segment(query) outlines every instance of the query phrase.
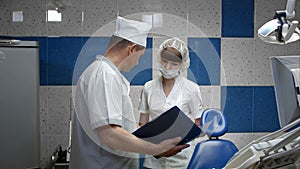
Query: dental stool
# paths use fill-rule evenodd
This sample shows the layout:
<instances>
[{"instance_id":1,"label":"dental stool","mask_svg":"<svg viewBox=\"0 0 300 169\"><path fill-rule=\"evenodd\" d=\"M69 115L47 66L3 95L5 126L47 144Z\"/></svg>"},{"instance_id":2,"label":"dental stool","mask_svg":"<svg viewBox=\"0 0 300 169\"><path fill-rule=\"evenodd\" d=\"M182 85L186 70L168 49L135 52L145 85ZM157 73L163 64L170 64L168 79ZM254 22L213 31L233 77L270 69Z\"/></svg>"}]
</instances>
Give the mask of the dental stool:
<instances>
[{"instance_id":1,"label":"dental stool","mask_svg":"<svg viewBox=\"0 0 300 169\"><path fill-rule=\"evenodd\" d=\"M224 115L220 110L216 109L206 109L202 114L200 121L200 125L202 126L203 131L207 134L209 138L208 140L200 141L196 146L188 166L187 169L222 169L230 159L238 150L236 146L232 142L228 140L223 140L218 138L226 133L228 129L228 125L226 119Z\"/></svg>"}]
</instances>

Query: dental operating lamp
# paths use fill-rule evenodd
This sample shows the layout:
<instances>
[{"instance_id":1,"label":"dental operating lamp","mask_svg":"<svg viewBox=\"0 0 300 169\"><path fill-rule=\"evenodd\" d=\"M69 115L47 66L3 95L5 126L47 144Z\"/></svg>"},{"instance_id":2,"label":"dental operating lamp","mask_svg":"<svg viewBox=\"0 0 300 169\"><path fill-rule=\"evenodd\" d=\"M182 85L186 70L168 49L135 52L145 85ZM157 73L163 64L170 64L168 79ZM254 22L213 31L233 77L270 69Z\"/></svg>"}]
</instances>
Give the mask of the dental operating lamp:
<instances>
[{"instance_id":1,"label":"dental operating lamp","mask_svg":"<svg viewBox=\"0 0 300 169\"><path fill-rule=\"evenodd\" d=\"M274 18L270 21L264 24L258 31L258 36L265 42L275 44L285 44L289 43L294 42L300 39L300 31L298 27L297 26L299 22L300 21L293 20L295 21L290 21L295 15L295 11L294 11L296 0L287 0L286 10L276 11Z\"/></svg>"}]
</instances>

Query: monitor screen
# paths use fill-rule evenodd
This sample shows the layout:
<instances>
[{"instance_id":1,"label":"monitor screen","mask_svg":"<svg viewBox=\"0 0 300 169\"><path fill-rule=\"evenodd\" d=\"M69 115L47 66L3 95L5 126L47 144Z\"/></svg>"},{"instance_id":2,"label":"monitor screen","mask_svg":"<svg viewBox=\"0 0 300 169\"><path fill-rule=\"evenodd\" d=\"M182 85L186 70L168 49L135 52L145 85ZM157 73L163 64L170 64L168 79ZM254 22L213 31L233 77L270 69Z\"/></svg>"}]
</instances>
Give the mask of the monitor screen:
<instances>
[{"instance_id":1,"label":"monitor screen","mask_svg":"<svg viewBox=\"0 0 300 169\"><path fill-rule=\"evenodd\" d=\"M300 86L299 88L300 82L300 56L277 56L275 57L271 57L271 61L273 74L274 82L275 93L279 120L281 128L285 126L293 121L298 118L300 118Z\"/></svg>"}]
</instances>

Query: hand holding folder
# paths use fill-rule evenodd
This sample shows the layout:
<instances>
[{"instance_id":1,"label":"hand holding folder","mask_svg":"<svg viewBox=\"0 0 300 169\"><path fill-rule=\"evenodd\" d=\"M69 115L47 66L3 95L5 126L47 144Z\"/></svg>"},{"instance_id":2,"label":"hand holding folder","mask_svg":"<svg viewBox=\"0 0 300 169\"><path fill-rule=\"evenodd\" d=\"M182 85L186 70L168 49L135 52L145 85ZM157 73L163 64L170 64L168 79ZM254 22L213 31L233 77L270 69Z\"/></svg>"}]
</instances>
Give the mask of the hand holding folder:
<instances>
[{"instance_id":1,"label":"hand holding folder","mask_svg":"<svg viewBox=\"0 0 300 169\"><path fill-rule=\"evenodd\" d=\"M193 140L203 134L201 129L184 113L176 106L175 106L170 109L151 121L147 123L132 133L133 134L138 137L147 141L157 144L167 139L169 139L177 137L181 137L183 139L176 145L183 145Z\"/></svg>"},{"instance_id":2,"label":"hand holding folder","mask_svg":"<svg viewBox=\"0 0 300 169\"><path fill-rule=\"evenodd\" d=\"M169 157L174 155L180 152L184 149L190 146L189 144L185 144L183 145L178 145L173 147L167 151L162 153L155 156L153 157L157 158L164 157Z\"/></svg>"}]
</instances>

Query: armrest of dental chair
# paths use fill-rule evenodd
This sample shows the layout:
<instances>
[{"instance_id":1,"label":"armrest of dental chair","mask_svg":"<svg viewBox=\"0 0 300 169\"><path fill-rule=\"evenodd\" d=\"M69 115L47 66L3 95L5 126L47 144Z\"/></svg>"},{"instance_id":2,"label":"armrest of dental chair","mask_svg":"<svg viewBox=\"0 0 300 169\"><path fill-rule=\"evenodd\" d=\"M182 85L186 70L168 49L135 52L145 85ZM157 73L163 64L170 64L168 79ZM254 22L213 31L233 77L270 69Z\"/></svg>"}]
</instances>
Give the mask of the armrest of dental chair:
<instances>
[{"instance_id":1,"label":"armrest of dental chair","mask_svg":"<svg viewBox=\"0 0 300 169\"><path fill-rule=\"evenodd\" d=\"M236 146L232 142L228 140L223 140L218 138L226 133L228 129L227 121L225 116L220 110L216 109L208 109L203 112L201 118L200 125L203 126L206 124L210 123L205 131L209 138L210 139L199 142L196 146L188 166L188 169L199 169L212 168L219 169L223 168L230 159L238 150Z\"/></svg>"}]
</instances>

